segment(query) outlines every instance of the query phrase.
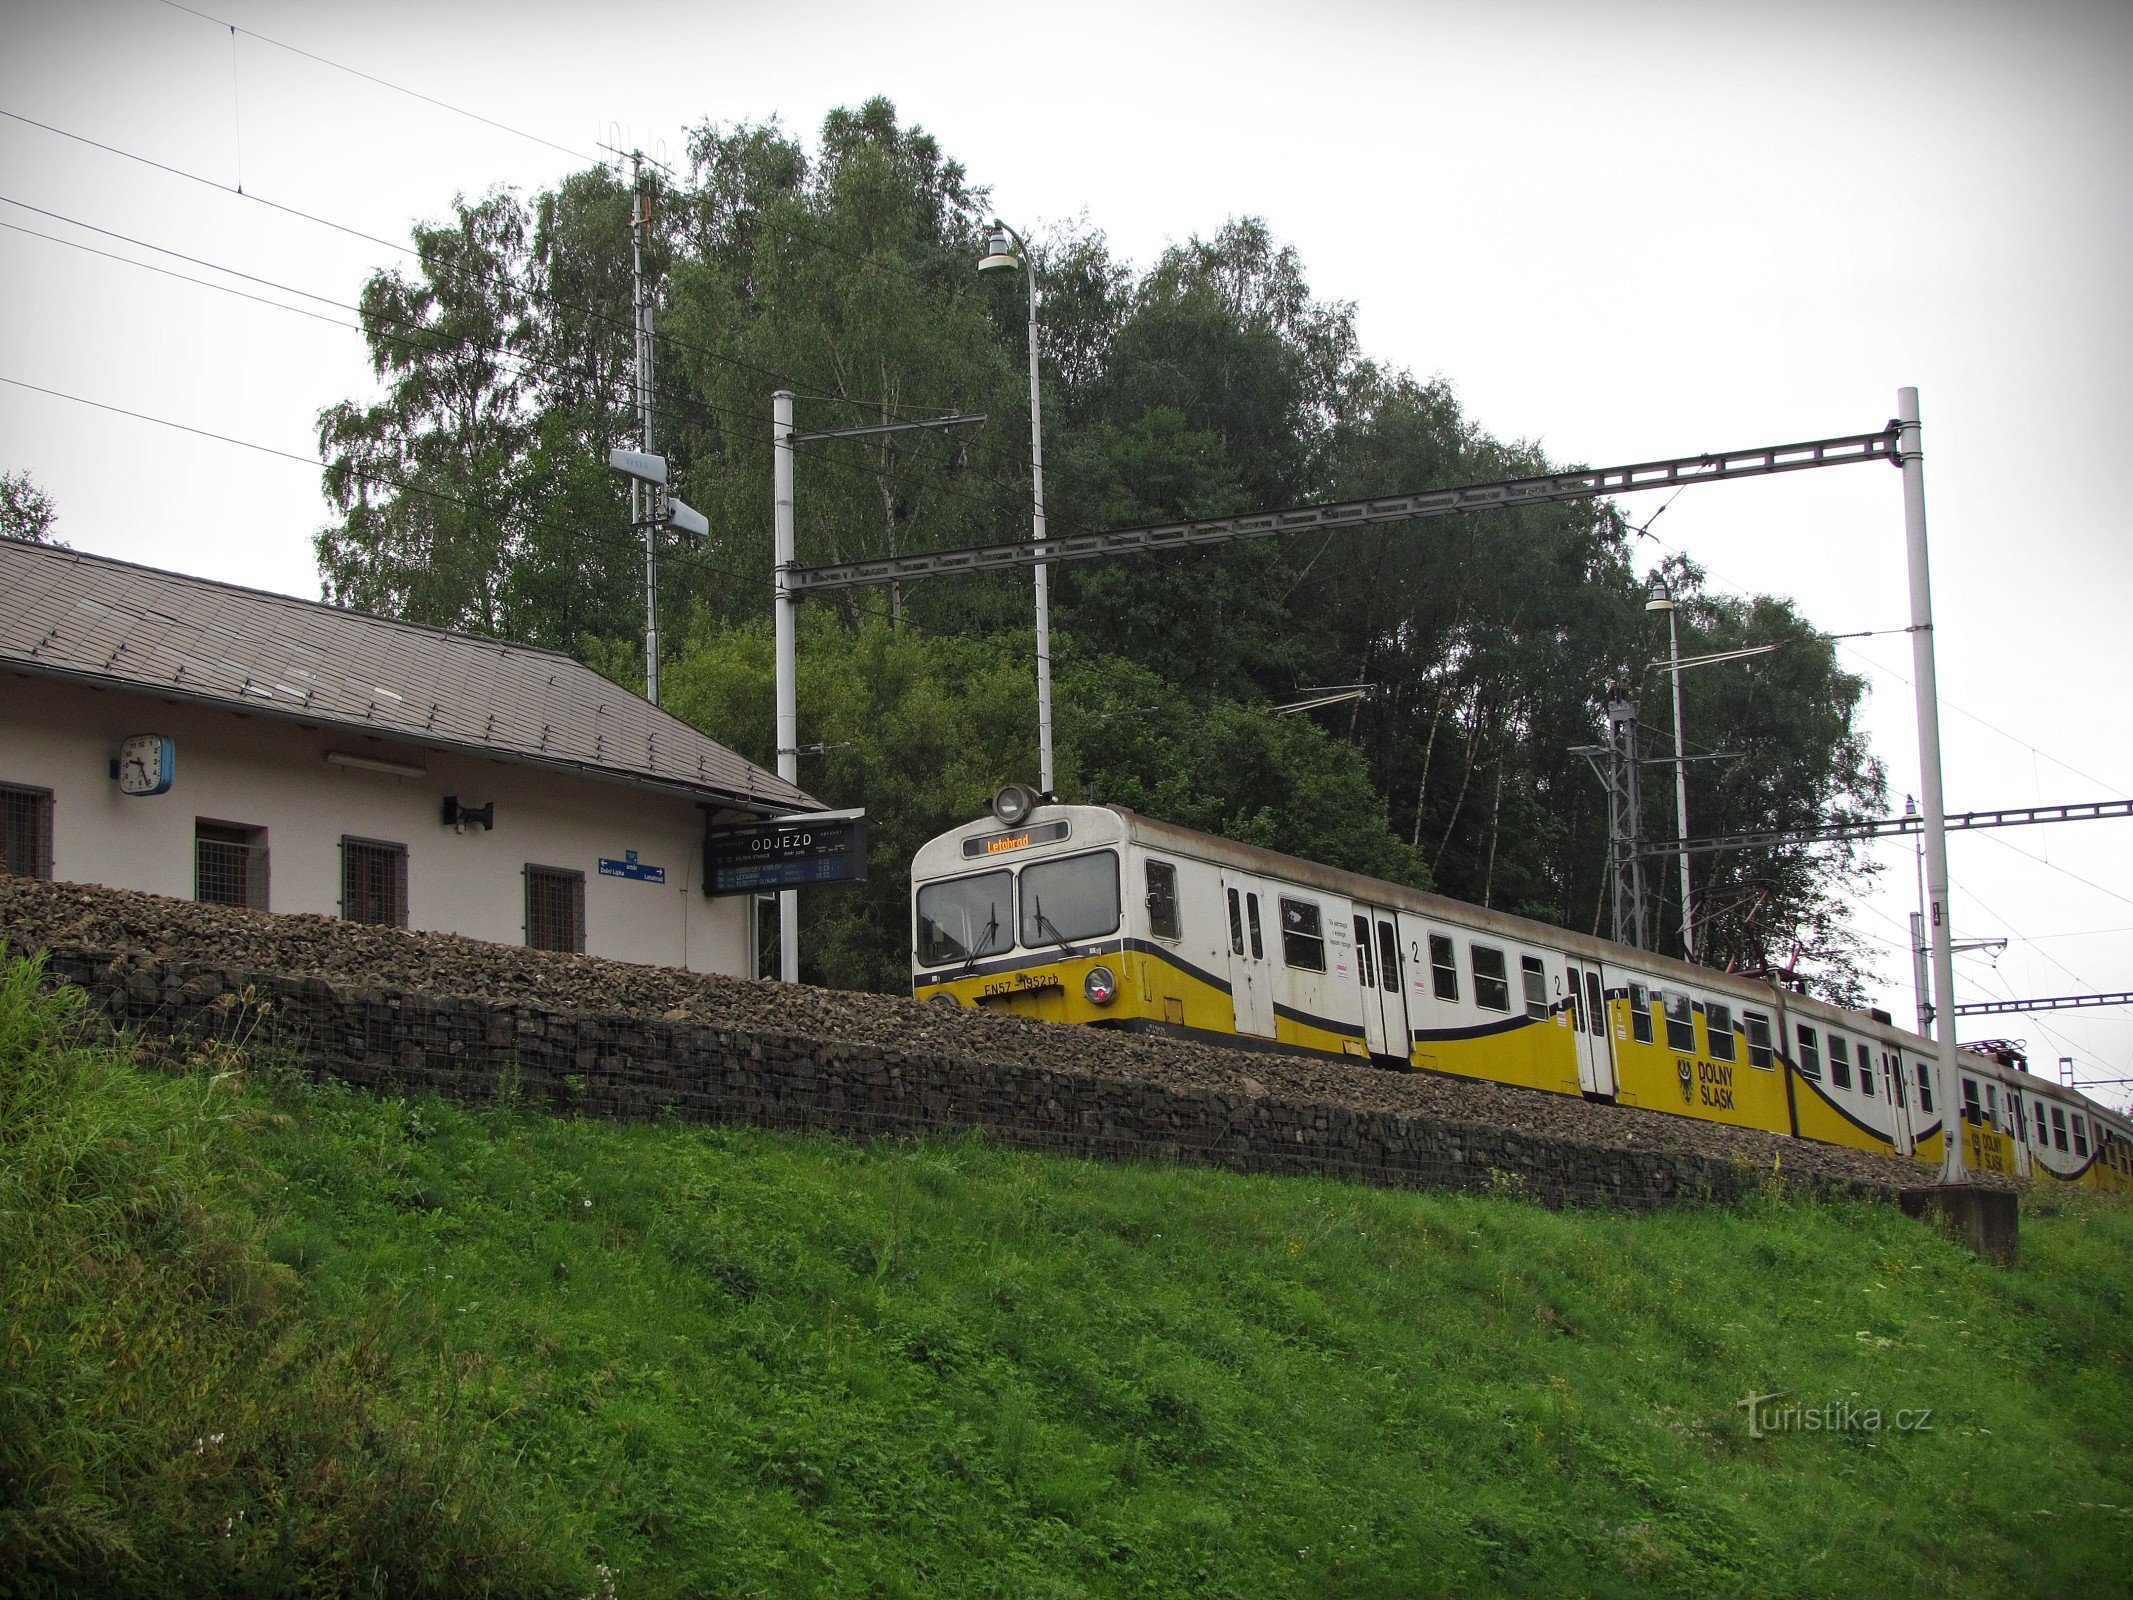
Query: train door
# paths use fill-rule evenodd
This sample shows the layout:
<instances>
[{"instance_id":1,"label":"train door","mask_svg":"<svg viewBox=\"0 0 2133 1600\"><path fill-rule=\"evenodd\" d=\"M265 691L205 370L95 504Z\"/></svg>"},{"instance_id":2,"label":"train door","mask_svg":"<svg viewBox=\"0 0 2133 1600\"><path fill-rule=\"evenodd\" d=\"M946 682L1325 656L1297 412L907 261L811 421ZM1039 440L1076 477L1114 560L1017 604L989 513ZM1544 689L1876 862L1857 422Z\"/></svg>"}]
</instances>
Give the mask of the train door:
<instances>
[{"instance_id":1,"label":"train door","mask_svg":"<svg viewBox=\"0 0 2133 1600\"><path fill-rule=\"evenodd\" d=\"M1604 1000L1600 968L1571 961L1565 965L1564 986L1568 1012L1575 1035L1580 1087L1585 1095L1612 1099L1616 1086L1611 1039Z\"/></svg>"},{"instance_id":2,"label":"train door","mask_svg":"<svg viewBox=\"0 0 2133 1600\"><path fill-rule=\"evenodd\" d=\"M1388 1049L1386 1032L1378 994L1377 962L1371 916L1365 908L1356 907L1353 916L1355 973L1366 1044L1373 1059L1383 1057Z\"/></svg>"},{"instance_id":3,"label":"train door","mask_svg":"<svg viewBox=\"0 0 2133 1600\"><path fill-rule=\"evenodd\" d=\"M1272 969L1267 957L1267 939L1273 931L1270 899L1257 880L1224 873L1221 880L1230 946L1229 968L1236 1029L1240 1035L1274 1038L1275 1022Z\"/></svg>"},{"instance_id":4,"label":"train door","mask_svg":"<svg viewBox=\"0 0 2133 1600\"><path fill-rule=\"evenodd\" d=\"M1909 1156L1916 1148L1916 1134L1910 1113L1909 1098L1905 1090L1900 1055L1896 1052L1876 1046L1880 1058L1883 1096L1889 1109L1892 1131L1898 1153Z\"/></svg>"},{"instance_id":5,"label":"train door","mask_svg":"<svg viewBox=\"0 0 2133 1600\"><path fill-rule=\"evenodd\" d=\"M1405 985L1403 992L1407 1055L1411 1062L1416 1060L1414 1030L1444 1026L1452 1021L1459 996L1456 970L1448 970L1435 963L1431 931L1427 924L1403 912L1396 919L1399 965ZM1448 944L1441 951L1449 961Z\"/></svg>"},{"instance_id":6,"label":"train door","mask_svg":"<svg viewBox=\"0 0 2133 1600\"><path fill-rule=\"evenodd\" d=\"M1365 1025L1372 1054L1411 1064L1412 1046L1403 981L1401 945L1393 913L1357 906L1353 914L1363 992Z\"/></svg>"}]
</instances>

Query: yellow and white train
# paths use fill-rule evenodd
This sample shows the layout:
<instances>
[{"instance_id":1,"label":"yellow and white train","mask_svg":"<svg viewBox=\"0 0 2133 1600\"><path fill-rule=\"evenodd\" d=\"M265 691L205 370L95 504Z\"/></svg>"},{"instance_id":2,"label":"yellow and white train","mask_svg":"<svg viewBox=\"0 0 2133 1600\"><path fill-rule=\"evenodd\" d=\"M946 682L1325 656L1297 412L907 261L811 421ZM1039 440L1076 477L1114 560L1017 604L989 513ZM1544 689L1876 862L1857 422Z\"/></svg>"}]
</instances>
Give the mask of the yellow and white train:
<instances>
[{"instance_id":1,"label":"yellow and white train","mask_svg":"<svg viewBox=\"0 0 2133 1600\"><path fill-rule=\"evenodd\" d=\"M1047 1020L1171 1034L1230 1047L1292 1052L1471 1077L1776 1132L1939 1164L1945 1127L1931 1042L1876 1013L1848 1011L1767 984L1160 822L1120 807L1055 805L1010 785L989 817L944 833L918 850L913 863L913 993ZM1964 1051L1962 1135L1971 1169L2133 1191L2133 1122L2071 1088L2030 1076L2017 1054Z\"/></svg>"}]
</instances>

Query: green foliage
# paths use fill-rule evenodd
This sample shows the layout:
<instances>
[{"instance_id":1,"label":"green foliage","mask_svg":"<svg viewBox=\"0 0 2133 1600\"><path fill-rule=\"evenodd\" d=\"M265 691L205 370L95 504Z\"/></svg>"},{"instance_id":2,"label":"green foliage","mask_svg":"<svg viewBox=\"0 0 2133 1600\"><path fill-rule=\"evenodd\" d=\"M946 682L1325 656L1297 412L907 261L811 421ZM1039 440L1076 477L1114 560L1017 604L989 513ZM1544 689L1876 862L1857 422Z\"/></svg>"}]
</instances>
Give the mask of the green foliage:
<instances>
[{"instance_id":1,"label":"green foliage","mask_svg":"<svg viewBox=\"0 0 2133 1600\"><path fill-rule=\"evenodd\" d=\"M56 507L50 496L38 486L27 470L0 471L0 536L36 543L64 544L51 537L50 529L57 519Z\"/></svg>"},{"instance_id":2,"label":"green foliage","mask_svg":"<svg viewBox=\"0 0 2133 1600\"><path fill-rule=\"evenodd\" d=\"M250 1593L459 1594L553 1592L547 1557L495 1488L501 1466L470 1445L463 1408L425 1382L412 1408L392 1371L395 1330L385 1307L363 1308L322 1329L310 1315L300 1271L268 1254L264 1199L283 1185L246 1152L290 1120L266 1098L241 1087L242 1052L214 1043L175 1076L143 1074L117 1053L79 1044L79 992L40 997L36 962L0 964L0 1455L0 1593L12 1596Z\"/></svg>"},{"instance_id":3,"label":"green foliage","mask_svg":"<svg viewBox=\"0 0 2133 1600\"><path fill-rule=\"evenodd\" d=\"M869 811L871 874L866 885L802 897L803 978L840 987L903 992L910 982L908 862L920 844L983 811L1005 774L1034 774L1032 645L1029 636L942 637L872 619L851 632L833 614L805 609L797 656L807 742L827 747L801 761L802 785ZM1144 669L1116 660L1083 661L1056 635L1062 717L1056 735L1059 782L1068 791L1318 860L1426 887L1429 879L1417 856L1393 836L1358 753L1313 726L1230 701L1197 704ZM774 693L771 633L763 626L724 627L704 615L665 676L665 705L699 727L753 730L736 747L767 765Z\"/></svg>"},{"instance_id":4,"label":"green foliage","mask_svg":"<svg viewBox=\"0 0 2133 1600\"><path fill-rule=\"evenodd\" d=\"M1158 741L1192 776L1171 790L1190 815L1343 856L1483 905L1603 932L1607 820L1603 792L1573 749L1600 741L1609 700L1628 694L1656 732L1668 704L1627 528L1608 507L1569 505L1249 543L1053 570L1061 681L1059 724L1114 712L1125 683L1179 726ZM791 389L803 433L982 411L985 428L817 440L801 447L796 473L798 559L805 563L996 542L1031 525L1026 279L976 272L986 196L934 138L877 99L829 115L811 149L775 123L698 127L686 177L662 190L642 239L658 292L657 443L712 532L699 546L669 541L661 569L666 615L752 627L768 607L771 390ZM500 191L417 233L420 268L373 279L363 313L385 399L321 415L328 493L342 517L318 542L331 599L569 649L627 683L642 682L639 554L603 451L637 430L628 404L630 195L593 171L529 200ZM1260 219L1244 217L1133 269L1085 222L1031 243L1041 294L1040 369L1050 531L1060 534L1414 490L1551 470L1538 448L1492 439L1466 419L1449 384L1375 366L1359 349L1352 307L1315 298L1300 258ZM1785 665L1713 667L1690 678L1692 737L1745 759L1692 773L1692 827L1713 833L1854 814L1881 804L1881 775L1855 730L1862 689L1785 602L1696 595L1683 615L1693 639L1786 640ZM965 737L937 699L907 715L851 720L855 690L802 695L802 740L868 747L802 775L838 805L906 789L882 847L934 802L1033 774L1032 759L1005 761L1010 712L1034 739L1033 697L988 703ZM1835 914L1869 867L1855 852L1827 848L1731 859L1712 874L1701 945L1739 970L1790 972L1834 998L1856 995L1865 957ZM987 645L1029 635L1029 577L1017 573L845 593L812 603L856 639L870 618ZM1254 778L1303 757L1301 735L1273 735L1236 708L1285 703L1312 685L1360 683L1372 697L1313 713L1334 766L1319 783ZM812 913L850 954L828 970L887 983L902 921L879 886L864 937L841 909ZM1085 739L1063 797L1160 791L1154 772L1114 772L1113 739ZM760 746L768 730L705 712L700 725L723 741ZM1667 815L1665 770L1651 768L1650 818ZM1350 791L1355 758L1372 797Z\"/></svg>"},{"instance_id":5,"label":"green foliage","mask_svg":"<svg viewBox=\"0 0 2133 1600\"><path fill-rule=\"evenodd\" d=\"M100 1498L75 1500L132 1548L71 1587L193 1593L599 1592L607 1568L618 1594L1201 1595L2105 1595L2122 1587L2133 1480L2127 1305L2133 1210L2075 1195L2028 1211L2020 1269L1990 1269L1891 1207L1759 1200L1655 1215L1545 1212L1507 1193L1466 1198L1020 1155L971 1138L867 1147L739 1129L601 1123L370 1097L293 1080L137 1077L109 1059L79 1057L58 1118L73 1156L36 1133L16 1181L23 1099L9 1099L5 1283L9 1331L37 1327L35 1363L7 1344L7 1539L23 1538L25 1485L55 1503L55 1460L85 1462ZM247 1305L276 1296L254 1333L191 1290L203 1234L171 1207L182 1188L246 1241ZM366 1418L310 1432L308 1387L253 1356L300 1333L312 1370L361 1371ZM1882 1429L1749 1437L1740 1399L1775 1392L1787 1403L1881 1411ZM28 1592L59 1590L51 1547L9 1543L3 1568ZM377 1426L406 1429L400 1479L371 1466ZM392 1542L324 1534L355 1519L335 1492L357 1499ZM63 1266L92 1257L128 1270L130 1295ZM461 1511L473 1483L514 1520L477 1526ZM1896 1408L1932 1410L1930 1430L1896 1432ZM29 1052L42 1098L57 1072L43 1044ZM126 1192L83 1232L72 1208ZM335 1449L264 1451L254 1440L295 1437ZM223 1541L221 1519L242 1505L244 1537Z\"/></svg>"}]
</instances>

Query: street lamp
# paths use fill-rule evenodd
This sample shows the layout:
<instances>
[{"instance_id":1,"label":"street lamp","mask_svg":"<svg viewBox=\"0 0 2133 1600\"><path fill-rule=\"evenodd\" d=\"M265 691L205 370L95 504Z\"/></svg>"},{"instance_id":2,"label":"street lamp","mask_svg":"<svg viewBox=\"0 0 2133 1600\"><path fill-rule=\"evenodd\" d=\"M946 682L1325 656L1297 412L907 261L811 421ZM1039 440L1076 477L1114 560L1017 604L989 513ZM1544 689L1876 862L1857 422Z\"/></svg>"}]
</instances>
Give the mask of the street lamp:
<instances>
[{"instance_id":1,"label":"street lamp","mask_svg":"<svg viewBox=\"0 0 2133 1600\"><path fill-rule=\"evenodd\" d=\"M986 239L986 253L976 265L981 273L1023 269L1028 277L1028 332L1034 539L1041 544L1046 538L1042 459L1038 314L1039 296L1031 257L1020 235L996 218ZM1034 566L1039 749L1039 790L1049 797L1054 786L1049 603L1049 563L1040 562Z\"/></svg>"},{"instance_id":2,"label":"street lamp","mask_svg":"<svg viewBox=\"0 0 2133 1600\"><path fill-rule=\"evenodd\" d=\"M1685 846L1688 836L1686 813L1686 773L1681 680L1682 665L1679 652L1677 604L1666 582L1656 578L1651 585L1646 603L1646 612L1665 612L1669 628L1669 669L1672 682L1677 818L1677 841ZM1681 936L1685 959L1694 960L1692 901L1689 856L1685 848L1678 851L1681 898Z\"/></svg>"}]
</instances>

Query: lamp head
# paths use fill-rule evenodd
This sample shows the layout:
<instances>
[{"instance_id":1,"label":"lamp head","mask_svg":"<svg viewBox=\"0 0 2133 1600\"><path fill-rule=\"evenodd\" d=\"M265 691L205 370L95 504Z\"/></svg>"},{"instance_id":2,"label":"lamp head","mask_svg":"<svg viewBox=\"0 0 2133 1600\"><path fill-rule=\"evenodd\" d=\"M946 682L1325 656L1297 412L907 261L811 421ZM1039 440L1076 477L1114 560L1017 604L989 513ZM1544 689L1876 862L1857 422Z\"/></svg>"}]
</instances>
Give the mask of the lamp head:
<instances>
[{"instance_id":1,"label":"lamp head","mask_svg":"<svg viewBox=\"0 0 2133 1600\"><path fill-rule=\"evenodd\" d=\"M1645 607L1648 612L1670 612L1676 609L1676 603L1667 585L1662 581L1654 581L1650 587Z\"/></svg>"},{"instance_id":2,"label":"lamp head","mask_svg":"<svg viewBox=\"0 0 2133 1600\"><path fill-rule=\"evenodd\" d=\"M977 263L980 273L1019 269L1022 264L1020 256L1015 251L1012 237L1003 226L996 222L987 234L986 245L987 254Z\"/></svg>"}]
</instances>

